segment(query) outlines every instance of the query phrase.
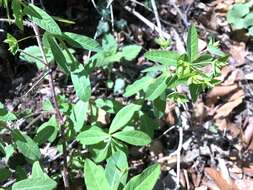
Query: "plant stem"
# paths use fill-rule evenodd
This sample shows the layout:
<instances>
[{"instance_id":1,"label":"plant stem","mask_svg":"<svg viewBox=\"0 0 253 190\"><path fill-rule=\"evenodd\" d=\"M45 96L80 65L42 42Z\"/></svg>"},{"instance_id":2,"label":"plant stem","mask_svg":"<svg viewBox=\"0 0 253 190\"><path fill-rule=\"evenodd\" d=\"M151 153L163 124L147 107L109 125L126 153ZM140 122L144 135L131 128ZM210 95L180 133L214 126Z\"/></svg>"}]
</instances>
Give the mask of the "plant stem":
<instances>
[{"instance_id":1,"label":"plant stem","mask_svg":"<svg viewBox=\"0 0 253 190\"><path fill-rule=\"evenodd\" d=\"M60 111L56 96L54 80L53 79L53 74L51 71L49 74L49 85L51 90L52 96L52 102L54 106L55 113L57 118L57 121L60 127L61 131L61 135L63 143L63 162L64 160L62 175L65 189L68 190L70 189L69 178L68 168L67 161L67 153L66 142L64 125L65 123L64 119ZM40 36L40 34L38 26L34 23L32 23L32 27L36 36L36 39L41 53L44 64L48 66L49 70L51 70L44 51L42 46L42 42Z\"/></svg>"}]
</instances>

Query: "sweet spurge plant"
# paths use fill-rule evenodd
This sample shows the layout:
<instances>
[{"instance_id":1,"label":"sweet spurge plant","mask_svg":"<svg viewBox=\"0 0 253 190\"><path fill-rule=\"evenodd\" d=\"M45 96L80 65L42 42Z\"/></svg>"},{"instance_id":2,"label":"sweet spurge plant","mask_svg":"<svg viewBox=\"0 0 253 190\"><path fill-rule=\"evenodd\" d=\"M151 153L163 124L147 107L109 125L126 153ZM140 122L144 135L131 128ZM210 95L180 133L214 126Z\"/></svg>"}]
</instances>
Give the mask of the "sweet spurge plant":
<instances>
[{"instance_id":1,"label":"sweet spurge plant","mask_svg":"<svg viewBox=\"0 0 253 190\"><path fill-rule=\"evenodd\" d=\"M93 71L99 69L111 70L114 64L119 64L123 61L130 61L136 59L142 48L138 45L130 45L119 48L116 41L112 35L108 34L102 39L102 47L99 42L86 36L69 32L63 32L55 20L42 9L32 4L28 4L19 0L2 0L0 5L7 9L7 19L9 23L16 24L21 31L25 26L33 29L37 44L20 50L19 46L24 40L19 40L9 33L5 42L9 44L9 51L14 54L18 54L20 59L36 65L39 70L50 70L48 78L52 96L51 101L47 98L43 103L43 111L50 115L49 119L35 129L34 134L23 131L15 126L15 122L19 119L18 114L9 112L4 105L0 102L0 134L11 134L11 141L0 140L0 157L5 163L0 169L0 181L3 182L9 179L15 179L11 188L15 190L49 190L56 189L62 178L66 189L70 189L71 181L76 173L82 170L86 188L90 190L152 190L160 174L160 164L153 164L145 169L142 173L131 178L128 177L129 169L127 156L129 146L145 146L151 143L155 130L159 127L156 121L163 116L166 100L170 99L178 103L183 103L187 101L196 101L202 91L212 87L218 83L217 77L220 73L220 69L225 65L228 57L218 49L218 43L211 41L206 49L201 52L198 51L198 37L196 28L192 25L189 29L187 41L187 52L180 54L174 51L162 50L151 50L145 53L145 58L154 62L153 66L142 71L143 76L125 89L124 97L130 97L127 106L113 99L95 99L91 98L92 91L90 76ZM55 63L64 74L71 79L78 101L74 103L69 101L64 95L56 96L51 64ZM59 170L52 170L44 164L46 159L40 150L46 145L50 147L55 147L64 162ZM74 55L76 49L90 50L94 53L89 60L81 64ZM108 126L103 126L98 120L98 114L101 109L107 112L113 118ZM13 159L17 153L24 157L26 165L32 166L31 170ZM188 86L190 92L189 96L178 92L176 87L180 85ZM72 147L73 142L79 142L77 147ZM88 154L84 154L82 150L88 150ZM8 7L12 8L12 13Z\"/></svg>"}]
</instances>

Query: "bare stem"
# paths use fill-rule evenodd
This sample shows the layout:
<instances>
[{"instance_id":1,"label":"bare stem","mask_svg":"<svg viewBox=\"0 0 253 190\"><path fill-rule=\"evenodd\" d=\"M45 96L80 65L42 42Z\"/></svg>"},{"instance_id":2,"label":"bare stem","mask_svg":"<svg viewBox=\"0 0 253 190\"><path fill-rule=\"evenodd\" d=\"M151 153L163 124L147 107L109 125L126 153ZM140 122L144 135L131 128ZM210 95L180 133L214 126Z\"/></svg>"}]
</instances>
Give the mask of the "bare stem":
<instances>
[{"instance_id":1,"label":"bare stem","mask_svg":"<svg viewBox=\"0 0 253 190\"><path fill-rule=\"evenodd\" d=\"M14 24L15 22L15 20L13 19L4 18L0 18L0 22L7 22L11 24ZM31 25L32 24L28 21L23 21L23 25L26 26L30 27Z\"/></svg>"},{"instance_id":2,"label":"bare stem","mask_svg":"<svg viewBox=\"0 0 253 190\"><path fill-rule=\"evenodd\" d=\"M68 190L70 189L69 178L68 168L67 161L67 153L66 142L64 125L65 123L64 119L60 111L59 106L57 102L55 88L55 86L53 78L53 74L51 71L49 74L49 85L51 90L52 96L52 102L54 106L55 113L57 118L57 121L60 127L61 131L61 135L63 143L63 159L64 161L62 174L63 178L64 184L65 189ZM44 64L48 66L49 70L51 70L48 63L44 50L42 46L42 41L41 41L39 29L37 25L33 23L32 22L32 27L36 36L36 39L41 53Z\"/></svg>"},{"instance_id":3,"label":"bare stem","mask_svg":"<svg viewBox=\"0 0 253 190\"><path fill-rule=\"evenodd\" d=\"M176 149L177 155L177 179L176 181L177 189L181 188L180 187L180 170L181 156L181 152L183 144L183 128L181 127L179 127L179 142L177 150Z\"/></svg>"},{"instance_id":4,"label":"bare stem","mask_svg":"<svg viewBox=\"0 0 253 190\"><path fill-rule=\"evenodd\" d=\"M162 31L161 22L160 21L158 12L155 0L151 0L151 2L155 16L156 21L159 34L160 37L162 37Z\"/></svg>"}]
</instances>

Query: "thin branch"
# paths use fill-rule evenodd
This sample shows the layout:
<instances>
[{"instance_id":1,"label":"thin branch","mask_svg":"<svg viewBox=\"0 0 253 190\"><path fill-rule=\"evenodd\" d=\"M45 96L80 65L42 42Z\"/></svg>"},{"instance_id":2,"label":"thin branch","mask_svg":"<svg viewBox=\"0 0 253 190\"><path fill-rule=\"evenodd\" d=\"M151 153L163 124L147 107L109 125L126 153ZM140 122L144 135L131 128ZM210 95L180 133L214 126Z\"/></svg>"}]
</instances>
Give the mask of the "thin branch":
<instances>
[{"instance_id":1,"label":"thin branch","mask_svg":"<svg viewBox=\"0 0 253 190\"><path fill-rule=\"evenodd\" d=\"M154 24L143 16L138 12L128 6L124 6L125 10L126 10L134 15L147 25L147 26L153 30L154 30L159 33L160 31L160 29ZM167 39L170 39L170 35L167 33L163 31L161 31L162 38L163 37Z\"/></svg>"},{"instance_id":2,"label":"thin branch","mask_svg":"<svg viewBox=\"0 0 253 190\"><path fill-rule=\"evenodd\" d=\"M52 96L52 103L53 103L57 119L57 121L60 127L61 131L61 135L63 143L63 161L64 161L62 174L63 178L64 184L65 189L68 190L70 189L69 178L68 168L67 161L67 151L66 146L65 131L64 126L65 122L63 117L60 111L59 106L57 102L55 88L54 80L53 79L53 75L51 71L49 74L49 85L51 90ZM40 39L40 34L38 26L34 23L32 23L32 27L36 36L37 43L39 47L43 60L43 61L46 66L47 64L50 71L50 69L49 64L46 57L42 44L41 37ZM30 1L33 3L33 0Z\"/></svg>"},{"instance_id":3,"label":"thin branch","mask_svg":"<svg viewBox=\"0 0 253 190\"><path fill-rule=\"evenodd\" d=\"M16 23L15 22L15 20L13 19L4 18L0 18L0 22L6 22L12 24ZM23 21L23 25L26 26L31 27L31 22L27 21Z\"/></svg>"},{"instance_id":4,"label":"thin branch","mask_svg":"<svg viewBox=\"0 0 253 190\"><path fill-rule=\"evenodd\" d=\"M151 12L153 11L148 7L146 6L142 3L136 0L129 0L132 2L146 9Z\"/></svg>"},{"instance_id":5,"label":"thin branch","mask_svg":"<svg viewBox=\"0 0 253 190\"><path fill-rule=\"evenodd\" d=\"M110 7L111 19L112 32L115 33L114 26L114 18L113 7L111 3Z\"/></svg>"},{"instance_id":6,"label":"thin branch","mask_svg":"<svg viewBox=\"0 0 253 190\"><path fill-rule=\"evenodd\" d=\"M157 7L155 1L156 0L151 0L152 7L154 12L157 25L157 26L159 30L158 33L159 31L159 36L162 37L162 31L161 22L160 21L158 12Z\"/></svg>"},{"instance_id":7,"label":"thin branch","mask_svg":"<svg viewBox=\"0 0 253 190\"><path fill-rule=\"evenodd\" d=\"M187 18L186 14L183 14L176 4L175 0L171 0L170 3L176 10L181 18L181 20L182 20L184 25L188 28L189 24L190 25L188 21L187 22Z\"/></svg>"},{"instance_id":8,"label":"thin branch","mask_svg":"<svg viewBox=\"0 0 253 190\"><path fill-rule=\"evenodd\" d=\"M177 179L176 181L177 189L181 188L180 187L180 170L181 156L181 152L183 144L183 128L181 127L179 127L179 142L177 150L176 149L177 155Z\"/></svg>"},{"instance_id":9,"label":"thin branch","mask_svg":"<svg viewBox=\"0 0 253 190\"><path fill-rule=\"evenodd\" d=\"M43 74L39 79L38 81L34 83L30 89L23 95L24 97L28 95L42 80L51 72L51 70L47 70L45 73L41 73Z\"/></svg>"}]
</instances>

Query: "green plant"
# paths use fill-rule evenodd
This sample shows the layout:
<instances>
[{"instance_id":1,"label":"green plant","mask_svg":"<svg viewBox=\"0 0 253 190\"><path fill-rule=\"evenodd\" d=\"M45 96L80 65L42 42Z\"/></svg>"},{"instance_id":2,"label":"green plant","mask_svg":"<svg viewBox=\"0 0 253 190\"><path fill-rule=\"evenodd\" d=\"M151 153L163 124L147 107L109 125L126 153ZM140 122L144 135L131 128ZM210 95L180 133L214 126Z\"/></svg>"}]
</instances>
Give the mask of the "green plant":
<instances>
[{"instance_id":1,"label":"green plant","mask_svg":"<svg viewBox=\"0 0 253 190\"><path fill-rule=\"evenodd\" d=\"M14 19L8 18L8 22L14 23L23 31L23 24L32 27L35 35L19 40L9 33L5 41L10 47L10 53L19 54L19 58L30 63L35 63L40 70L48 70L48 78L51 94L51 99L45 99L41 111L49 115L48 120L30 132L26 132L9 125L17 119L19 115L9 112L0 102L0 134L11 133L11 142L0 142L0 156L8 162L8 166L0 169L0 181L6 180L16 172L16 182L12 185L13 190L30 189L55 189L61 177L59 171L43 170L39 163L42 159L41 149L46 144L54 148L61 157L63 162L61 170L65 188L69 188L69 180L74 177L75 171L84 170L84 178L87 189L94 190L98 189L125 190L152 189L160 175L160 168L158 164L154 164L146 169L140 174L128 180L128 172L129 168L127 158L129 145L136 146L148 145L152 140L155 131L159 126L156 120L163 116L167 98L180 103L188 101L187 95L177 92L176 87L181 84L189 87L191 98L195 102L202 91L213 86L218 83L217 77L220 73L221 67L225 65L228 57L219 50L218 43L211 40L206 50L198 53L198 37L196 28L192 25L188 33L187 46L187 52L183 54L165 50L152 50L145 53L145 58L158 63L142 72L146 75L126 88L124 96L129 97L138 93L135 99L131 99L131 103L124 105L113 99L98 99L94 100L91 96L91 87L90 74L97 69L107 69L109 74L114 62L130 61L136 58L143 47L136 45L130 45L119 48L117 42L112 35L108 34L102 39L102 46L95 40L83 35L67 32L62 32L56 21L42 9L32 4L27 4L22 1L16 0L12 3L13 15ZM54 79L51 70L54 62L67 77L71 79L78 101L74 103L69 101L64 95L56 96ZM94 54L88 61L83 64L78 61L74 55L77 49L94 52ZM31 176L27 178L29 172L25 171L22 163L12 162L16 153L21 154L24 161L28 165L32 164ZM112 121L103 126L98 120L100 110L109 114ZM19 45L26 39L35 37L38 44L21 49ZM170 42L159 39L158 41L162 48L167 48ZM0 1L5 8L10 1ZM84 149L91 153L87 156L82 153ZM77 141L78 145L74 149L72 145ZM38 27L45 32L41 35ZM24 22L23 17L27 17L29 19ZM46 172L50 173L50 178ZM103 167L106 159L106 165Z\"/></svg>"},{"instance_id":2,"label":"green plant","mask_svg":"<svg viewBox=\"0 0 253 190\"><path fill-rule=\"evenodd\" d=\"M98 67L108 68L112 64L116 62L120 62L123 58L124 59L128 61L131 61L137 57L142 48L141 46L135 45L129 45L122 48L121 51L118 51L118 44L116 40L111 34L107 34L103 39L102 44L102 51L101 51L94 55L91 59L91 61L95 62L95 66Z\"/></svg>"},{"instance_id":3,"label":"green plant","mask_svg":"<svg viewBox=\"0 0 253 190\"><path fill-rule=\"evenodd\" d=\"M136 81L131 85L126 88L125 97L129 97L135 94L141 90L145 92L145 99L153 101L164 94L169 98L180 101L183 99L185 100L184 95L176 92L175 88L179 85L187 85L189 88L192 100L196 101L200 93L207 88L213 87L215 85L219 82L216 78L220 74L220 70L226 63L228 56L222 54L217 47L219 45L216 43L210 42L208 48L202 52L198 52L198 37L196 28L193 26L191 26L188 33L187 44L187 52L183 54L178 54L177 52L162 50L152 50L145 53L145 58L146 58L152 61L160 63L160 64L147 69L147 75L140 79ZM220 56L218 59L212 55ZM151 75L157 76L157 72L159 77L152 77ZM211 68L206 68L211 65Z\"/></svg>"},{"instance_id":4,"label":"green plant","mask_svg":"<svg viewBox=\"0 0 253 190\"><path fill-rule=\"evenodd\" d=\"M143 189L148 190L152 190L160 174L160 166L157 164L150 166L146 169L139 175L132 177L127 183L128 175L128 164L126 155L120 151L116 151L108 160L107 158L107 163L105 169L100 166L96 165L95 163L88 159L85 162L85 168L84 168L86 175L85 182L88 190L116 190L120 189L127 190L139 190Z\"/></svg>"},{"instance_id":5,"label":"green plant","mask_svg":"<svg viewBox=\"0 0 253 190\"><path fill-rule=\"evenodd\" d=\"M234 4L230 10L228 11L227 18L228 22L231 24L234 29L247 29L250 35L253 35L253 12L251 12L252 5L253 5L252 1L248 1L250 2L240 3Z\"/></svg>"}]
</instances>

